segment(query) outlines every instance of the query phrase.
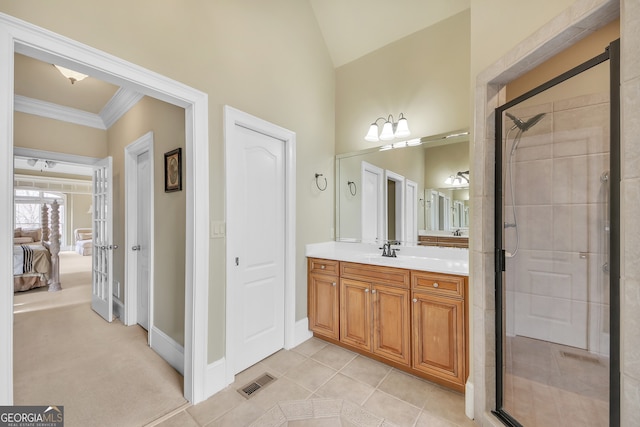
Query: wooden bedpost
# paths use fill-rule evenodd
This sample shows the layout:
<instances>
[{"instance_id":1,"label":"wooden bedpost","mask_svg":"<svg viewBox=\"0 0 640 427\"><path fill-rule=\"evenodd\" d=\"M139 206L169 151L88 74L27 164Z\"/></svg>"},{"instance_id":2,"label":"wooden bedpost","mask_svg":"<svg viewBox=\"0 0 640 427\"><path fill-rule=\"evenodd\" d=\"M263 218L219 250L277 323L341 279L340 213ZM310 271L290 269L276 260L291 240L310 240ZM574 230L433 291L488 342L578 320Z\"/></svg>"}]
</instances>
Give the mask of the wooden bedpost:
<instances>
[{"instance_id":1,"label":"wooden bedpost","mask_svg":"<svg viewBox=\"0 0 640 427\"><path fill-rule=\"evenodd\" d=\"M49 292L61 290L59 267L60 235L59 224L60 226L59 217L59 206L56 200L54 200L51 207L51 228L50 241L51 263L51 272L49 282Z\"/></svg>"},{"instance_id":2,"label":"wooden bedpost","mask_svg":"<svg viewBox=\"0 0 640 427\"><path fill-rule=\"evenodd\" d=\"M43 203L41 209L41 242L48 242L49 240L50 232L49 227L49 223L48 206Z\"/></svg>"}]
</instances>

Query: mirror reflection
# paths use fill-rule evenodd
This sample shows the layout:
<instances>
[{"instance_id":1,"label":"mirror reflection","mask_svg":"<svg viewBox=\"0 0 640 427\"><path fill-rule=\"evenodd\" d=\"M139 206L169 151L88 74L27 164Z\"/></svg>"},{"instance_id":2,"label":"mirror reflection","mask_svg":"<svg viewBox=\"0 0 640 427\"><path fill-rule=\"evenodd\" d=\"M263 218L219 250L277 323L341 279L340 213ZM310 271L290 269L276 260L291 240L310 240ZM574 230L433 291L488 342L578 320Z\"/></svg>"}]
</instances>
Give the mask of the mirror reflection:
<instances>
[{"instance_id":1,"label":"mirror reflection","mask_svg":"<svg viewBox=\"0 0 640 427\"><path fill-rule=\"evenodd\" d=\"M419 236L441 236L466 235L469 224L469 151L468 131L462 130L347 154L337 155L336 163L336 240L356 242L380 242L390 240L413 246L422 240Z\"/></svg>"}]
</instances>

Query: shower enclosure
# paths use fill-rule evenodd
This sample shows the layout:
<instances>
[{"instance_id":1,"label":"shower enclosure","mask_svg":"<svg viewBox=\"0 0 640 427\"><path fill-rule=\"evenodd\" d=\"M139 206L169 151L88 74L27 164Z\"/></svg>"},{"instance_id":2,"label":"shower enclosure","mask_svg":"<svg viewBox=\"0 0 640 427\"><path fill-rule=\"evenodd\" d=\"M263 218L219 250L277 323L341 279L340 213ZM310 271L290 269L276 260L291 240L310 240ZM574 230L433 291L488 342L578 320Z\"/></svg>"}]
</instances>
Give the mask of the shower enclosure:
<instances>
[{"instance_id":1,"label":"shower enclosure","mask_svg":"<svg viewBox=\"0 0 640 427\"><path fill-rule=\"evenodd\" d=\"M614 44L605 53L496 109L496 293L497 415L509 426L603 426L614 425L618 412L619 386L617 382L618 356L618 259L614 248L619 238L618 217L619 205L618 112L617 75Z\"/></svg>"}]
</instances>

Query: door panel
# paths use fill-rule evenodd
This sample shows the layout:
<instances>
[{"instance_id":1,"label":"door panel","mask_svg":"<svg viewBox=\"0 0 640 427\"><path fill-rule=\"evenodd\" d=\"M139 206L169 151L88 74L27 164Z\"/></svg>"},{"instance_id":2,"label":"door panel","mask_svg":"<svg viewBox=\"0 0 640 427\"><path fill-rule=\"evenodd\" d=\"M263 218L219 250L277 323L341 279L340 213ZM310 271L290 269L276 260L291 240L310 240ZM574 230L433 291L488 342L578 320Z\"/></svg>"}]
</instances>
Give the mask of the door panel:
<instances>
[{"instance_id":1,"label":"door panel","mask_svg":"<svg viewBox=\"0 0 640 427\"><path fill-rule=\"evenodd\" d=\"M148 150L137 157L137 166L136 170L137 178L136 183L137 187L136 191L138 196L136 201L137 205L137 234L136 245L138 249L136 252L137 260L137 323L147 330L149 329L149 289L150 283L149 279L150 257L150 221L151 207L146 196L152 191L149 179L150 158Z\"/></svg>"},{"instance_id":2,"label":"door panel","mask_svg":"<svg viewBox=\"0 0 640 427\"><path fill-rule=\"evenodd\" d=\"M239 213L240 217L235 219L238 228L230 227L230 233L237 232L238 245L235 260L235 271L231 275L235 306L230 308L234 313L237 327L234 370L238 372L252 365L284 347L285 202L284 143L279 140L237 125L234 130L237 140L231 153L235 173L233 187L235 193L230 211Z\"/></svg>"},{"instance_id":3,"label":"door panel","mask_svg":"<svg viewBox=\"0 0 640 427\"><path fill-rule=\"evenodd\" d=\"M373 352L383 357L408 365L410 361L410 336L409 291L387 286L373 285L372 289L373 297L373 316L374 320L373 343Z\"/></svg>"},{"instance_id":4,"label":"door panel","mask_svg":"<svg viewBox=\"0 0 640 427\"><path fill-rule=\"evenodd\" d=\"M335 339L339 339L339 296L337 282L337 276L332 276L312 273L309 277L310 282L309 291L309 313L310 329L315 333Z\"/></svg>"},{"instance_id":5,"label":"door panel","mask_svg":"<svg viewBox=\"0 0 640 427\"><path fill-rule=\"evenodd\" d=\"M341 309L340 324L340 341L371 351L371 336L370 287L369 283L346 279L341 279L341 285L340 305Z\"/></svg>"},{"instance_id":6,"label":"door panel","mask_svg":"<svg viewBox=\"0 0 640 427\"><path fill-rule=\"evenodd\" d=\"M93 173L93 227L94 237L92 279L92 309L110 323L113 317L113 286L112 282L113 274L113 250L118 247L113 245L113 215L112 178L112 157L107 157L96 164Z\"/></svg>"}]
</instances>

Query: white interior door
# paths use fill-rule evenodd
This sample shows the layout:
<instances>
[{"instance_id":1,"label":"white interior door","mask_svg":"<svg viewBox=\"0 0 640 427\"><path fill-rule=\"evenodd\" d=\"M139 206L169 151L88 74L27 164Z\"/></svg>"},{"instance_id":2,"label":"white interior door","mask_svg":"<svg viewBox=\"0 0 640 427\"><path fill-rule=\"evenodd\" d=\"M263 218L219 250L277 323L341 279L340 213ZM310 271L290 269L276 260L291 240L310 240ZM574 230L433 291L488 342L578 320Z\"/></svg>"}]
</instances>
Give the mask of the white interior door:
<instances>
[{"instance_id":1,"label":"white interior door","mask_svg":"<svg viewBox=\"0 0 640 427\"><path fill-rule=\"evenodd\" d=\"M108 157L96 163L93 174L93 211L92 216L94 237L92 279L92 309L110 323L113 317L113 250L117 248L113 243L113 231L112 158Z\"/></svg>"},{"instance_id":2,"label":"white interior door","mask_svg":"<svg viewBox=\"0 0 640 427\"><path fill-rule=\"evenodd\" d=\"M149 330L150 280L150 223L151 207L149 203L147 195L152 191L149 178L150 158L149 151L145 151L137 156L136 179L136 189L137 195L136 199L137 209L136 225L137 233L136 243L131 249L136 252L137 262L136 280L137 284L137 323L147 330Z\"/></svg>"},{"instance_id":3,"label":"white interior door","mask_svg":"<svg viewBox=\"0 0 640 427\"><path fill-rule=\"evenodd\" d=\"M362 162L361 170L362 178L362 191L361 216L362 232L361 234L363 242L383 242L385 234L385 220L386 216L384 212L385 207L384 188L384 170L366 162Z\"/></svg>"},{"instance_id":4,"label":"white interior door","mask_svg":"<svg viewBox=\"0 0 640 427\"><path fill-rule=\"evenodd\" d=\"M227 307L234 319L234 343L233 360L228 360L236 374L284 347L285 249L285 146L283 141L234 123L233 129L226 129L232 139L228 146L229 189L227 222L229 253L232 258L228 273L230 292L233 292L232 305Z\"/></svg>"},{"instance_id":5,"label":"white interior door","mask_svg":"<svg viewBox=\"0 0 640 427\"><path fill-rule=\"evenodd\" d=\"M405 182L405 241L409 244L416 244L418 240L418 185L417 183L407 179Z\"/></svg>"}]
</instances>

